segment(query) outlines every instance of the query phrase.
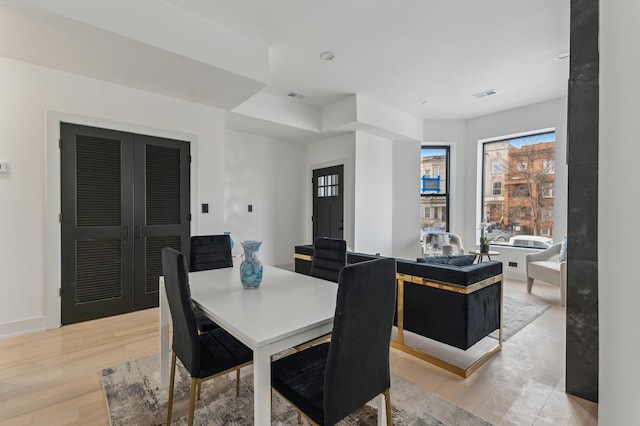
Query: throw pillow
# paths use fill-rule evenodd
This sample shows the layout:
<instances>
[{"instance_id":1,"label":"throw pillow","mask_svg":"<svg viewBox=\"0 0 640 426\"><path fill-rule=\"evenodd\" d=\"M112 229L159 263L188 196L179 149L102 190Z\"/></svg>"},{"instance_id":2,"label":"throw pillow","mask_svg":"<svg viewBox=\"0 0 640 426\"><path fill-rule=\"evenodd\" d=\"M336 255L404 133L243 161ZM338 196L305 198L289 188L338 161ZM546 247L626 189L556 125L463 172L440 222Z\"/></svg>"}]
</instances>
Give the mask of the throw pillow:
<instances>
[{"instance_id":1,"label":"throw pillow","mask_svg":"<svg viewBox=\"0 0 640 426\"><path fill-rule=\"evenodd\" d=\"M568 237L564 236L562 241L561 246L559 258L559 261L566 261L567 259L567 238Z\"/></svg>"},{"instance_id":2,"label":"throw pillow","mask_svg":"<svg viewBox=\"0 0 640 426\"><path fill-rule=\"evenodd\" d=\"M448 256L429 256L427 257L417 258L417 262L421 263L436 264L434 263L441 264L448 264Z\"/></svg>"},{"instance_id":3,"label":"throw pillow","mask_svg":"<svg viewBox=\"0 0 640 426\"><path fill-rule=\"evenodd\" d=\"M475 255L464 255L462 256L456 256L450 259L449 264L456 266L465 266L472 265L475 258Z\"/></svg>"},{"instance_id":4,"label":"throw pillow","mask_svg":"<svg viewBox=\"0 0 640 426\"><path fill-rule=\"evenodd\" d=\"M421 263L436 264L442 264L456 266L465 266L473 264L475 257L474 255L444 255L442 256L431 256L427 257L417 258L417 262Z\"/></svg>"}]
</instances>

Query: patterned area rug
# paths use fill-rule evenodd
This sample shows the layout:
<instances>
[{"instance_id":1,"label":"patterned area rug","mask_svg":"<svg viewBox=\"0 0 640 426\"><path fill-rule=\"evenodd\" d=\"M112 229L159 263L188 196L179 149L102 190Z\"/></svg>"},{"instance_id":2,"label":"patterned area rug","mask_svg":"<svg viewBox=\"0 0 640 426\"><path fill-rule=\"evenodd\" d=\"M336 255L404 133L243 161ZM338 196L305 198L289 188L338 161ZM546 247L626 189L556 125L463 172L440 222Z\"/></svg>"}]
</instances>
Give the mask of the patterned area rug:
<instances>
[{"instance_id":1,"label":"patterned area rug","mask_svg":"<svg viewBox=\"0 0 640 426\"><path fill-rule=\"evenodd\" d=\"M503 341L507 340L547 310L551 307L550 305L534 303L520 299L505 296L503 304L503 313L504 317L503 326ZM495 332L489 335L497 339L499 334Z\"/></svg>"},{"instance_id":2,"label":"patterned area rug","mask_svg":"<svg viewBox=\"0 0 640 426\"><path fill-rule=\"evenodd\" d=\"M159 390L159 360L157 354L125 363L102 371L102 380L107 402L111 425L160 425L166 423L166 414L168 390ZM391 388L393 421L395 425L491 425L488 422L393 375ZM205 383L202 387L202 400L197 402L194 423L200 425L253 425L253 410L252 367L245 367L241 374L240 396L235 398L235 372ZM187 425L189 376L178 361L172 425ZM272 425L297 425L297 411L273 392L272 409ZM377 425L377 401L372 401L344 420L339 425ZM303 419L304 426L309 424Z\"/></svg>"}]
</instances>

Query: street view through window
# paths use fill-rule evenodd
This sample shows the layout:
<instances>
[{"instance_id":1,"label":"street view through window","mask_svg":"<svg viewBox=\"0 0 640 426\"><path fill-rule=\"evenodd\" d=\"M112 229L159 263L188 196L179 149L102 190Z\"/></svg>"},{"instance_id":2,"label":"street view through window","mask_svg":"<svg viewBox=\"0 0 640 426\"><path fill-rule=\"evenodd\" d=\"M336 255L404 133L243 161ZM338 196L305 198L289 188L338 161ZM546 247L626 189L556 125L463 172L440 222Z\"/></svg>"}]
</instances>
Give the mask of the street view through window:
<instances>
[{"instance_id":1,"label":"street view through window","mask_svg":"<svg viewBox=\"0 0 640 426\"><path fill-rule=\"evenodd\" d=\"M429 147L423 146L421 150L421 191L420 214L421 240L424 233L430 233L448 231L449 205L448 175L449 167L449 146L437 146Z\"/></svg>"},{"instance_id":2,"label":"street view through window","mask_svg":"<svg viewBox=\"0 0 640 426\"><path fill-rule=\"evenodd\" d=\"M483 159L482 212L481 223L491 244L505 244L533 248L546 248L553 244L554 220L553 212L554 208L555 154L555 131L483 143Z\"/></svg>"}]
</instances>

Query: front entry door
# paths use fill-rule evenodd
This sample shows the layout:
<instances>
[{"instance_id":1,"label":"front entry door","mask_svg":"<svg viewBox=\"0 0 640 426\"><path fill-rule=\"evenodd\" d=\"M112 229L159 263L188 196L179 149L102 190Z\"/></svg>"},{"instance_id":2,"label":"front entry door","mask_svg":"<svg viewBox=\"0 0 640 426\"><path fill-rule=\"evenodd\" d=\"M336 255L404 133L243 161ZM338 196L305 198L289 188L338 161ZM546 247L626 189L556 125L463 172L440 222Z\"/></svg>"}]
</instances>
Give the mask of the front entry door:
<instances>
[{"instance_id":1,"label":"front entry door","mask_svg":"<svg viewBox=\"0 0 640 426\"><path fill-rule=\"evenodd\" d=\"M343 205L344 199L344 184L343 165L339 165L326 168L313 170L312 186L313 200L313 236L314 242L317 237L328 237L340 239L344 239L344 220L343 213L344 209Z\"/></svg>"},{"instance_id":2,"label":"front entry door","mask_svg":"<svg viewBox=\"0 0 640 426\"><path fill-rule=\"evenodd\" d=\"M161 273L161 249L166 246L189 252L189 146L187 142L145 136L111 130L61 123L61 323L65 324L129 312L158 305L158 277Z\"/></svg>"}]
</instances>

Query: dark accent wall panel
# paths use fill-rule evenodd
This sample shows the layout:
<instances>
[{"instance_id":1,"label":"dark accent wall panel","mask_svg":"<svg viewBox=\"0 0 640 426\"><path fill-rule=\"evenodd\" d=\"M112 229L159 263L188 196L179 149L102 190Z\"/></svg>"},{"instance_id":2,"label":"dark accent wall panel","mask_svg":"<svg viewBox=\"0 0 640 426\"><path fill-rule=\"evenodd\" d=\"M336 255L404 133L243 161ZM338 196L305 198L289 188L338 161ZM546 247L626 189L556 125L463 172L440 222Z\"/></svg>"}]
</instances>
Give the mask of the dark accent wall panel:
<instances>
[{"instance_id":1,"label":"dark accent wall panel","mask_svg":"<svg viewBox=\"0 0 640 426\"><path fill-rule=\"evenodd\" d=\"M598 232L598 189L599 55L598 49L599 15L598 0L571 0L570 71L568 105L567 161L568 165L568 248L566 361L566 392L596 402L598 401L598 349L599 345L598 314Z\"/></svg>"}]
</instances>

